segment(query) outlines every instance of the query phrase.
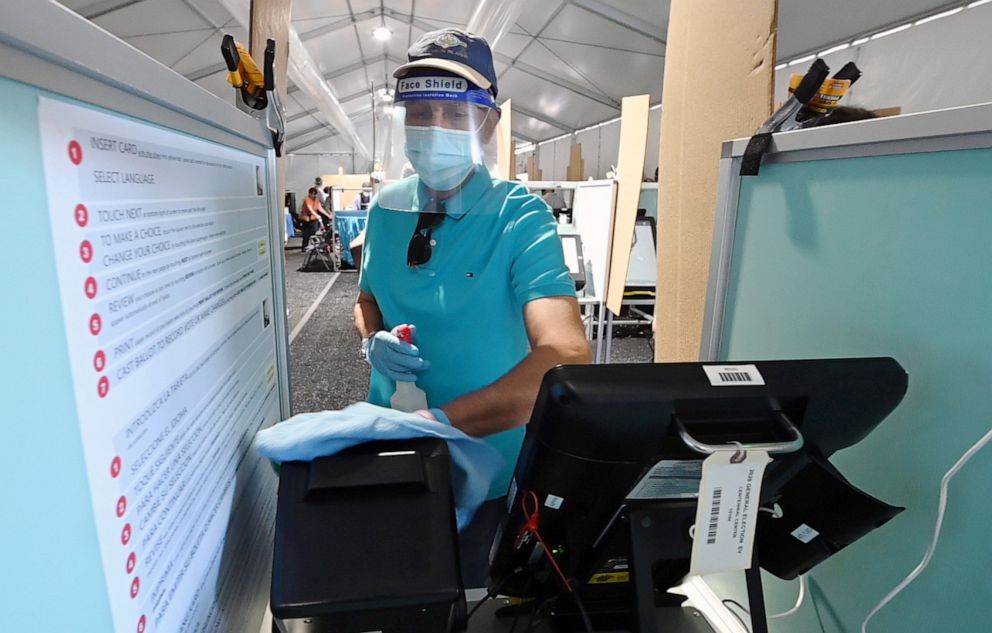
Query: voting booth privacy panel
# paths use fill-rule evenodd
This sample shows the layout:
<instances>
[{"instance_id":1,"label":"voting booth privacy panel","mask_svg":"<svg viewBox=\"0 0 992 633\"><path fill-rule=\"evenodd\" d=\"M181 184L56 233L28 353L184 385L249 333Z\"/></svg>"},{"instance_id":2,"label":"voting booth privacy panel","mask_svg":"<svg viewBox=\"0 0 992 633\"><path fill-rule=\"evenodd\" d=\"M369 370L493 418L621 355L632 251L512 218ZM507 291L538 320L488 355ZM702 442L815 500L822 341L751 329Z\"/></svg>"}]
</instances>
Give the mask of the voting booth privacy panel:
<instances>
[{"instance_id":1,"label":"voting booth privacy panel","mask_svg":"<svg viewBox=\"0 0 992 633\"><path fill-rule=\"evenodd\" d=\"M737 176L746 139L725 144L702 356L703 360L814 358L891 355L905 367L911 380L906 400L883 426L860 444L835 456L834 462L853 484L909 510L812 571L806 605L795 615L771 621L772 631L840 633L858 630L867 613L919 563L933 535L941 477L992 425L992 327L992 259L989 248L992 216L992 104L775 135L774 145L756 177ZM988 528L992 513L986 482L992 480L992 452L979 452L951 483L948 509L936 555L925 572L872 620L868 631L975 631L988 629L992 580L987 568ZM787 610L794 602L799 586L765 576L770 613ZM722 576L707 579L721 597L739 598L745 593L741 578Z\"/></svg>"},{"instance_id":2,"label":"voting booth privacy panel","mask_svg":"<svg viewBox=\"0 0 992 633\"><path fill-rule=\"evenodd\" d=\"M0 555L4 569L0 589L4 630L87 631L258 631L268 595L276 480L274 473L249 447L256 431L289 414L284 289L274 153L261 124L54 2L7 2L0 9L0 90L5 98L0 124L0 203L5 240L2 252L4 309L0 345L7 359L0 384L6 454L1 463L3 521Z\"/></svg>"}]
</instances>

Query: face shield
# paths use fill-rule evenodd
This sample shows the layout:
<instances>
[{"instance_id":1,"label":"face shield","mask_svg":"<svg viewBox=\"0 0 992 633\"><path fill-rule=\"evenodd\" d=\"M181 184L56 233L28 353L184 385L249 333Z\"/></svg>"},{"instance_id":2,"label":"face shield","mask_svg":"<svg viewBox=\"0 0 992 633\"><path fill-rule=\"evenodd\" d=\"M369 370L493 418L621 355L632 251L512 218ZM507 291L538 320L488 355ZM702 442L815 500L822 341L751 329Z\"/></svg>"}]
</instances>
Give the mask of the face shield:
<instances>
[{"instance_id":1,"label":"face shield","mask_svg":"<svg viewBox=\"0 0 992 633\"><path fill-rule=\"evenodd\" d=\"M379 206L389 210L415 212L446 212L459 205L459 193L479 171L492 171L496 157L496 128L500 116L488 92L471 88L466 80L452 77L415 77L400 79L397 91L397 101L390 114L388 130L384 130L383 171L386 184L399 181L412 173L417 176L381 190L378 200ZM462 87L462 92L454 91L454 99L441 90L434 89L436 85ZM412 84L431 91L404 91L404 83L408 89ZM435 204L439 200L444 200L445 204Z\"/></svg>"}]
</instances>

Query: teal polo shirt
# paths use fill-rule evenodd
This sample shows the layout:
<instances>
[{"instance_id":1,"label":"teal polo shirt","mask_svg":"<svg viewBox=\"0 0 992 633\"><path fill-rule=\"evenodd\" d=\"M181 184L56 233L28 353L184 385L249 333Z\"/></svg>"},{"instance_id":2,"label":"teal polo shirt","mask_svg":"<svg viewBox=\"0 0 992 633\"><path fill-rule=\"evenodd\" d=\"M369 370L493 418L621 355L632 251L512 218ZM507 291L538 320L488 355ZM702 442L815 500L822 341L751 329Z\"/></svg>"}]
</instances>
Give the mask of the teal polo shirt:
<instances>
[{"instance_id":1,"label":"teal polo shirt","mask_svg":"<svg viewBox=\"0 0 992 633\"><path fill-rule=\"evenodd\" d=\"M420 214L391 210L380 205L380 200L411 199L414 211L427 206L429 197L416 175L385 188L371 204L363 250L360 289L376 298L387 330L405 322L417 326L415 343L432 366L418 375L417 385L426 392L430 407L442 407L461 396L493 384L529 354L529 344L522 311L529 301L546 297L575 296L575 288L568 271L552 213L544 201L520 185L495 179L482 167L459 193L446 203L447 217L433 231L434 244L429 262L415 268L407 265L407 249ZM519 427L484 438L504 456L506 464L489 489L489 500L506 494L523 439L524 427ZM396 383L372 369L369 402L388 407Z\"/></svg>"}]
</instances>

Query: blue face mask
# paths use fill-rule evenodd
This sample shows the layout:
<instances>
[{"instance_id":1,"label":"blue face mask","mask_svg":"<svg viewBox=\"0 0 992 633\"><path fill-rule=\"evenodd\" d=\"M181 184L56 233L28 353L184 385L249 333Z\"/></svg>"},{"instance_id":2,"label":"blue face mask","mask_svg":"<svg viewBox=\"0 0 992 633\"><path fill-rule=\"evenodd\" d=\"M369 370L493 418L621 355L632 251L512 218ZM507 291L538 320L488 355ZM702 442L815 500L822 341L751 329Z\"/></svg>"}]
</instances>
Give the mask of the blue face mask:
<instances>
[{"instance_id":1,"label":"blue face mask","mask_svg":"<svg viewBox=\"0 0 992 633\"><path fill-rule=\"evenodd\" d=\"M469 174L475 165L481 162L482 158L476 132L456 130L437 127L406 126L405 131L406 137L405 152L408 159L425 185L436 191L448 191L458 186Z\"/></svg>"}]
</instances>

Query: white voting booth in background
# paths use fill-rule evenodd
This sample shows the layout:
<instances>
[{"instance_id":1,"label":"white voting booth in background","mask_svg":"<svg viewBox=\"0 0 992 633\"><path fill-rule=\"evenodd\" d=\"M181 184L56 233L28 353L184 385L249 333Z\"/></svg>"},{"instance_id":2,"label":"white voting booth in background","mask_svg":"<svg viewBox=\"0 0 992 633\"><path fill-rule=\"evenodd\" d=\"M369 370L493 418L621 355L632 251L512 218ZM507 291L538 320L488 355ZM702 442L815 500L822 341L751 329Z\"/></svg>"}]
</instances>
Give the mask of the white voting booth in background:
<instances>
[{"instance_id":1,"label":"white voting booth in background","mask_svg":"<svg viewBox=\"0 0 992 633\"><path fill-rule=\"evenodd\" d=\"M545 189L571 191L571 223L559 224L559 235L578 235L580 249L575 248L574 242L563 240L563 248L570 271L575 272L575 263L568 260L581 252L586 285L577 293L588 338L592 340L594 331L597 345L594 361L600 362L603 346L604 329L606 325L605 306L606 289L608 285L610 255L612 242L617 183L611 179L572 182L564 181L534 181L521 183L533 192L538 193Z\"/></svg>"},{"instance_id":2,"label":"white voting booth in background","mask_svg":"<svg viewBox=\"0 0 992 633\"><path fill-rule=\"evenodd\" d=\"M7 360L0 385L6 454L0 465L4 519L0 549L4 570L0 583L4 630L99 631L258 631L268 596L276 481L273 471L249 447L256 431L290 414L282 248L282 210L278 195L274 153L262 124L54 2L7 1L0 8L0 88L5 97L0 129L6 151L0 153L0 200L5 246L2 251L4 308L0 344Z\"/></svg>"},{"instance_id":3,"label":"white voting booth in background","mask_svg":"<svg viewBox=\"0 0 992 633\"><path fill-rule=\"evenodd\" d=\"M625 299L623 305L632 307L645 316L633 320L617 321L605 305L610 276L617 273L611 269L618 181L611 180L565 181L533 181L521 183L533 192L539 193L543 190L559 190L570 193L571 223L559 223L559 233L562 237L574 235L578 238L580 250L569 239L563 239L564 253L571 272L576 272L575 263L569 260L581 252L586 286L578 292L578 297L588 338L597 340L594 362L611 362L612 326L616 324L649 323L653 317L642 310L654 305L653 290L656 284L656 232L653 227L657 204L657 183L641 183L641 207L648 210L647 218L636 222L625 278L627 285L651 289L650 297Z\"/></svg>"}]
</instances>

